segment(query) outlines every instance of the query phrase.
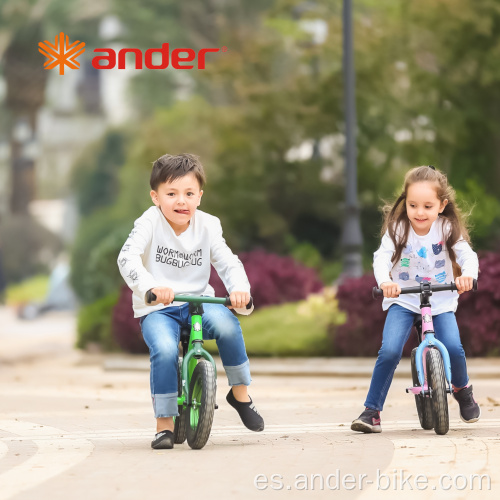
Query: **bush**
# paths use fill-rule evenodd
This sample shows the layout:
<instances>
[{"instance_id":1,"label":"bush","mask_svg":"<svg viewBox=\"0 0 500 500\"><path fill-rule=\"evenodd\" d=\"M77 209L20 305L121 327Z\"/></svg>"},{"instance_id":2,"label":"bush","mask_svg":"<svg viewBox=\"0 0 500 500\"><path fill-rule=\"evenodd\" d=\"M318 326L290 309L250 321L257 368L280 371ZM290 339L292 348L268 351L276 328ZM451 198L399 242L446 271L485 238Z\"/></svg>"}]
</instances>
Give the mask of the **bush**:
<instances>
[{"instance_id":1,"label":"bush","mask_svg":"<svg viewBox=\"0 0 500 500\"><path fill-rule=\"evenodd\" d=\"M242 253L238 256L243 264L251 285L251 291L256 307L299 301L305 299L309 294L318 292L324 287L315 271L300 264L290 257L285 257L259 250ZM214 288L217 296L227 295L226 289L214 268L212 268L210 283Z\"/></svg>"},{"instance_id":2,"label":"bush","mask_svg":"<svg viewBox=\"0 0 500 500\"><path fill-rule=\"evenodd\" d=\"M372 288L377 284L372 274L367 274L359 278L346 280L338 289L337 294L339 309L346 312L347 318L346 323L337 327L334 336L331 327L329 330L335 352L339 356L375 356L381 346L382 334L386 313L382 312L381 301L372 299Z\"/></svg>"},{"instance_id":3,"label":"bush","mask_svg":"<svg viewBox=\"0 0 500 500\"><path fill-rule=\"evenodd\" d=\"M112 324L111 328L113 338L120 348L127 352L135 354L143 354L149 352L141 333L139 318L134 318L132 306L132 292L127 285L123 285L121 289L120 298L113 309L112 318Z\"/></svg>"},{"instance_id":4,"label":"bush","mask_svg":"<svg viewBox=\"0 0 500 500\"><path fill-rule=\"evenodd\" d=\"M487 253L482 255L479 261L481 271L478 282L478 291L474 293L465 293L461 295L457 312L457 321L460 329L462 341L466 354L476 356L493 355L500 356L500 253Z\"/></svg>"},{"instance_id":5,"label":"bush","mask_svg":"<svg viewBox=\"0 0 500 500\"><path fill-rule=\"evenodd\" d=\"M456 317L466 355L477 356L500 355L500 291L498 284L500 277L500 254L490 253L481 257L479 261L481 272L477 292L464 293L460 296ZM335 354L343 356L376 356L381 345L386 312L382 312L381 299L374 300L371 295L371 290L376 284L373 274L367 274L360 278L347 280L338 289L337 298L339 302L339 308L347 313L347 323L336 328L334 340ZM403 352L403 356L409 356L413 347L417 345L416 336L413 330Z\"/></svg>"},{"instance_id":6,"label":"bush","mask_svg":"<svg viewBox=\"0 0 500 500\"><path fill-rule=\"evenodd\" d=\"M124 222L120 220L108 209L103 209L93 214L81 223L73 248L71 258L71 274L70 278L71 284L80 299L86 304L90 304L119 289L123 282L116 261L121 248L133 226L133 222Z\"/></svg>"},{"instance_id":7,"label":"bush","mask_svg":"<svg viewBox=\"0 0 500 500\"><path fill-rule=\"evenodd\" d=\"M113 293L91 304L81 308L78 315L77 330L77 342L76 344L78 348L86 348L89 343L98 343L102 349L107 351L116 349L117 345L113 340L111 334L111 325L113 309L117 302L119 297L119 293Z\"/></svg>"},{"instance_id":8,"label":"bush","mask_svg":"<svg viewBox=\"0 0 500 500\"><path fill-rule=\"evenodd\" d=\"M312 294L305 300L298 302L265 307L258 310L248 317L240 317L247 352L249 356L291 356L295 357L335 355L327 335L327 326L340 324L345 321L345 313L339 312L336 298L332 289L325 288L321 294ZM215 343L209 342L204 345L210 352L217 353Z\"/></svg>"}]
</instances>

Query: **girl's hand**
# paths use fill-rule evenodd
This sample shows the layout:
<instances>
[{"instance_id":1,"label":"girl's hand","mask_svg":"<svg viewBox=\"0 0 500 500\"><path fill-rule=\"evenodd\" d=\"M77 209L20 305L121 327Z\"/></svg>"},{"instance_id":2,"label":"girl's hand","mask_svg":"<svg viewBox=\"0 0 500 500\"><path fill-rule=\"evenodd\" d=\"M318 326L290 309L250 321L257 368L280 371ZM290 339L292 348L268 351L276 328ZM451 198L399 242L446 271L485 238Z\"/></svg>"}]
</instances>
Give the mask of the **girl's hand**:
<instances>
[{"instance_id":1,"label":"girl's hand","mask_svg":"<svg viewBox=\"0 0 500 500\"><path fill-rule=\"evenodd\" d=\"M241 292L235 291L230 294L231 306L231 308L238 308L242 309L243 308L249 303L250 299L250 294L247 292Z\"/></svg>"},{"instance_id":2,"label":"girl's hand","mask_svg":"<svg viewBox=\"0 0 500 500\"><path fill-rule=\"evenodd\" d=\"M459 294L462 294L463 292L471 290L473 287L473 278L471 277L461 276L456 278L455 283Z\"/></svg>"},{"instance_id":3,"label":"girl's hand","mask_svg":"<svg viewBox=\"0 0 500 500\"><path fill-rule=\"evenodd\" d=\"M389 298L395 298L399 296L401 292L401 288L399 284L398 284L391 281L389 282L385 282L380 285L380 289L382 289L384 294L384 297Z\"/></svg>"},{"instance_id":4,"label":"girl's hand","mask_svg":"<svg viewBox=\"0 0 500 500\"><path fill-rule=\"evenodd\" d=\"M171 288L167 287L156 287L151 290L157 297L156 301L152 302L151 305L163 304L167 305L174 301L174 292Z\"/></svg>"}]
</instances>

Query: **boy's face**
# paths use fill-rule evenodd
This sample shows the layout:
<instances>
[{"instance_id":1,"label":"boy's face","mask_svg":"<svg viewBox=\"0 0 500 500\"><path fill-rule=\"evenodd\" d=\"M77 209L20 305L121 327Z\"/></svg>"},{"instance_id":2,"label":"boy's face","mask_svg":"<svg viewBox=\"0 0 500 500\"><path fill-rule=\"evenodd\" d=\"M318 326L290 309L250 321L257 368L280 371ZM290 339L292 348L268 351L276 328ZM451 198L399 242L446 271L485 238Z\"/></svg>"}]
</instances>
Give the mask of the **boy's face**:
<instances>
[{"instance_id":1,"label":"boy's face","mask_svg":"<svg viewBox=\"0 0 500 500\"><path fill-rule=\"evenodd\" d=\"M160 208L163 214L171 226L177 234L184 232L189 226L190 221L200 203L203 192L196 177L192 172L182 177L178 178L171 182L167 182L163 183L158 187L157 191L151 190L150 194L153 202L156 206Z\"/></svg>"}]
</instances>

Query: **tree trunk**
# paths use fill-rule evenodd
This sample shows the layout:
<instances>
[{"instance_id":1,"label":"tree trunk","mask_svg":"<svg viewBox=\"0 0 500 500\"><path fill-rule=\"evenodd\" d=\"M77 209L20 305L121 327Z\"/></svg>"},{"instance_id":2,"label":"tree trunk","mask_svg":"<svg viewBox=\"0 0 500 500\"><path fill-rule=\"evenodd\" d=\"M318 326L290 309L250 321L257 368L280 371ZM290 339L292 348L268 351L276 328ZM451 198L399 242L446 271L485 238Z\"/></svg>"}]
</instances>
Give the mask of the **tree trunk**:
<instances>
[{"instance_id":1,"label":"tree trunk","mask_svg":"<svg viewBox=\"0 0 500 500\"><path fill-rule=\"evenodd\" d=\"M12 39L5 53L4 62L4 70L7 86L6 105L11 114L10 137L11 161L11 195L10 208L12 213L27 213L29 204L35 198L35 158L28 156L26 147L36 139L36 120L37 112L44 102L45 90L48 73L43 67L43 57L38 51L38 42L43 41L41 28L40 24L32 24L18 31Z\"/></svg>"}]
</instances>

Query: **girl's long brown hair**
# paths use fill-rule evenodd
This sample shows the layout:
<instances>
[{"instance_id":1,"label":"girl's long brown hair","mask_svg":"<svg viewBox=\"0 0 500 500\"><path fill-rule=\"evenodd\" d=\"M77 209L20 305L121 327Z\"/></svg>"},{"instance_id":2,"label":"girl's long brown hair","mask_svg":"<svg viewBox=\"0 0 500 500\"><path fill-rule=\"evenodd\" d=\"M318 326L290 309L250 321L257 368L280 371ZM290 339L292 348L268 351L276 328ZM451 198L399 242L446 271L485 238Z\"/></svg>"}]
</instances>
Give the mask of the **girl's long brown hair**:
<instances>
[{"instance_id":1,"label":"girl's long brown hair","mask_svg":"<svg viewBox=\"0 0 500 500\"><path fill-rule=\"evenodd\" d=\"M445 237L447 251L452 261L454 276L460 276L461 270L456 261L456 255L452 247L461 238L470 244L470 240L466 217L457 205L455 192L444 174L430 166L420 166L412 169L406 174L402 192L392 205L387 203L383 208L384 222L381 232L382 237L387 230L395 248L391 261L393 265L398 262L407 243L410 227L410 223L406 208L406 199L409 186L417 182L430 182L435 184L438 199L442 202L447 198L448 202L440 216L446 218L451 224L451 229Z\"/></svg>"}]
</instances>

